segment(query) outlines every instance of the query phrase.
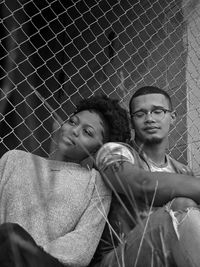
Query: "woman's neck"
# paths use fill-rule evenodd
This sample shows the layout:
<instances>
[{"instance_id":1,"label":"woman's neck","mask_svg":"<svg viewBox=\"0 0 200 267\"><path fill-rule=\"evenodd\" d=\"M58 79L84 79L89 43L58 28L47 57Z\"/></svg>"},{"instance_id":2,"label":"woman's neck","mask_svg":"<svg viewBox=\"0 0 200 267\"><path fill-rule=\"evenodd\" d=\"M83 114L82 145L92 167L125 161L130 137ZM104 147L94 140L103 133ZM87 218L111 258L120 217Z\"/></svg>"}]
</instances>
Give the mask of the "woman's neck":
<instances>
[{"instance_id":1,"label":"woman's neck","mask_svg":"<svg viewBox=\"0 0 200 267\"><path fill-rule=\"evenodd\" d=\"M57 150L53 152L49 157L49 159L57 161L70 162L80 164L81 161L69 158L65 155L62 154Z\"/></svg>"}]
</instances>

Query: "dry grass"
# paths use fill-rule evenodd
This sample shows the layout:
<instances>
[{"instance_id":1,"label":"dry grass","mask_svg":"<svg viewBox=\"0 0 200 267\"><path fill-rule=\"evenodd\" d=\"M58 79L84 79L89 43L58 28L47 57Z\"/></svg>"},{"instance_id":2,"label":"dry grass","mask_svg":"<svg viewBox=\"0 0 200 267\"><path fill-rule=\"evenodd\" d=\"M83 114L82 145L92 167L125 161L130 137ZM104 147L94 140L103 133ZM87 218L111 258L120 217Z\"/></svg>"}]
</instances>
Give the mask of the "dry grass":
<instances>
[{"instance_id":1,"label":"dry grass","mask_svg":"<svg viewBox=\"0 0 200 267\"><path fill-rule=\"evenodd\" d=\"M128 192L124 187L118 176L116 174L116 178L121 186L127 198L132 205L132 210L134 210L136 214L132 215L129 209L128 209L120 196L116 191L113 186L106 177L104 177L120 203L122 207L127 214L131 219L133 223L142 227L143 231L139 243L137 240L138 246L136 256L134 254L128 253L128 256L134 256L132 260L133 265L130 267L138 267L136 266L145 267L170 267L168 260L168 255L162 231L160 228L159 236L161 243L161 247L163 258L160 258L157 253L157 250L152 243L150 238L145 235L148 229L150 217L153 211L153 205L155 198L157 190L158 184L156 185L151 203L147 206L147 210L145 218L141 218L141 212L138 207L137 202L130 187L128 187ZM119 251L115 248L114 249L116 257L116 266L122 267L126 267L126 259L127 255L126 250L126 242L128 234L125 235L122 231L118 236L113 230L112 226L107 219L107 222L110 228L110 232L111 230L114 236L115 234L119 240ZM149 262L148 266L142 265L140 255L143 248L143 242L147 242L149 246L149 250L151 251L151 256L149 256ZM114 266L111 264L109 264L109 259L100 267ZM113 248L115 246L113 242ZM131 241L134 242L134 240Z\"/></svg>"},{"instance_id":2,"label":"dry grass","mask_svg":"<svg viewBox=\"0 0 200 267\"><path fill-rule=\"evenodd\" d=\"M132 267L142 266L139 262L139 258L143 247L142 247L144 240L149 243L149 247L152 252L152 257L150 257L148 266L143 266L144 267L155 267L155 262L160 262L162 267L169 267L167 259L167 253L164 240L163 238L162 231L160 231L160 239L161 239L163 255L165 256L161 263L160 258L154 258L159 256L155 253L156 249L153 245L149 239L147 240L145 235L147 231L151 214L153 209L153 205L157 190L157 186L156 186L151 204L148 207L148 211L147 216L145 221L141 218L141 214L138 205L138 203L135 198L131 189L128 186L128 191L124 188L123 184L116 174L116 178L121 186L129 202L132 206L131 210L135 210L134 216L124 202L121 197L116 191L111 183L109 183L109 179L106 179L104 173L101 173L104 178L107 182L114 193L117 199L124 211L134 224L137 224L143 227L143 231L140 242L139 242L136 256L133 260L134 264ZM113 241L114 252L116 256L116 263L115 267L117 266L122 267L126 267L126 236L123 231L121 233L117 233L112 226L108 220L104 213L103 215L109 226L109 229L112 234L111 236L116 236L114 237L118 239L119 247L120 248L116 248ZM23 240L19 237L12 234L11 237L12 244L16 244L22 247L27 250L33 254L35 253L34 247L28 242ZM16 267L21 267L22 266L20 262L19 255L17 250L17 246L12 245L12 249L14 253L14 257L16 260ZM108 257L108 262L104 265L100 266L102 267L115 266L110 265ZM95 165L95 161L92 154L90 155L91 160ZM40 198L42 198L42 192L38 192L38 196ZM40 181L38 179L38 185L40 185ZM46 231L49 231L48 226L47 227ZM40 186L38 186L38 191L39 191ZM38 172L40 171L38 168Z\"/></svg>"}]
</instances>

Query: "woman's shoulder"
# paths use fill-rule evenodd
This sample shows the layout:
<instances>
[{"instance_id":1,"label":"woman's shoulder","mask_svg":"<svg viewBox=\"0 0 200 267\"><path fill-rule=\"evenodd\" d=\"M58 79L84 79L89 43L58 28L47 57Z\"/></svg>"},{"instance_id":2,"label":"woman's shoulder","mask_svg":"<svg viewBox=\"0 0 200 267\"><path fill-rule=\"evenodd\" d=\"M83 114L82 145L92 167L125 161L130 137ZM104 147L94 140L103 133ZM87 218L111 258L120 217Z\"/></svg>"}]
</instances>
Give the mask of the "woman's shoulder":
<instances>
[{"instance_id":1,"label":"woman's shoulder","mask_svg":"<svg viewBox=\"0 0 200 267\"><path fill-rule=\"evenodd\" d=\"M1 157L15 158L19 158L28 156L28 154L31 154L29 152L21 150L13 149L14 150L10 150L4 153L5 154Z\"/></svg>"},{"instance_id":2,"label":"woman's shoulder","mask_svg":"<svg viewBox=\"0 0 200 267\"><path fill-rule=\"evenodd\" d=\"M20 165L18 164L24 165L28 166L26 165L32 162L34 162L39 161L37 162L46 161L46 158L39 156L35 154L31 153L27 151L15 149L14 150L10 150L5 153L2 157L1 160L8 160L8 161L13 163L13 165Z\"/></svg>"}]
</instances>

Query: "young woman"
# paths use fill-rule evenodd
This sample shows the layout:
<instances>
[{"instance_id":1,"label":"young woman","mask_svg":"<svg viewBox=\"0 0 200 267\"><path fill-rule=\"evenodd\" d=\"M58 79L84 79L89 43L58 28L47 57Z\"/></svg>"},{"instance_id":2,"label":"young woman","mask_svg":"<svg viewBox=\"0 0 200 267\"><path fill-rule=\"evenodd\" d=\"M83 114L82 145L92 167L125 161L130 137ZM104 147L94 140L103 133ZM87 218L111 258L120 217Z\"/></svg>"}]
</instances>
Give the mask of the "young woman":
<instances>
[{"instance_id":1,"label":"young woman","mask_svg":"<svg viewBox=\"0 0 200 267\"><path fill-rule=\"evenodd\" d=\"M108 212L111 198L111 194L104 184L99 173L93 168L88 168L81 166L81 162L90 155L94 155L101 146L108 141L118 141L124 142L130 138L129 123L127 114L117 101L104 96L95 96L83 101L78 105L75 113L64 123L60 129L57 141L57 149L54 155L55 160L43 158L23 151L13 150L4 154L0 161L0 266L50 266L63 266L68 265L87 266L91 260L100 239L105 223L105 218Z\"/></svg>"}]
</instances>

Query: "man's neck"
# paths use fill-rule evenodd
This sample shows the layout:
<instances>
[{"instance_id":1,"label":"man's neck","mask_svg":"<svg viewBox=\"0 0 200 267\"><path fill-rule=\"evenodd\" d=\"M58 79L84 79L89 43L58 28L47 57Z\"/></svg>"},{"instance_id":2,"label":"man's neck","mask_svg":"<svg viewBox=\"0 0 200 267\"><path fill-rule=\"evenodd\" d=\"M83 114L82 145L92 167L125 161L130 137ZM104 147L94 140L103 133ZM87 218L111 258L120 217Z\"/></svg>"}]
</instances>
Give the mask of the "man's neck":
<instances>
[{"instance_id":1,"label":"man's neck","mask_svg":"<svg viewBox=\"0 0 200 267\"><path fill-rule=\"evenodd\" d=\"M143 152L146 156L149 159L156 164L161 165L165 163L166 161L166 143L164 142L162 142L158 144L154 144L150 145L151 144L145 144L140 142L136 142L137 145L139 149L139 151Z\"/></svg>"}]
</instances>

